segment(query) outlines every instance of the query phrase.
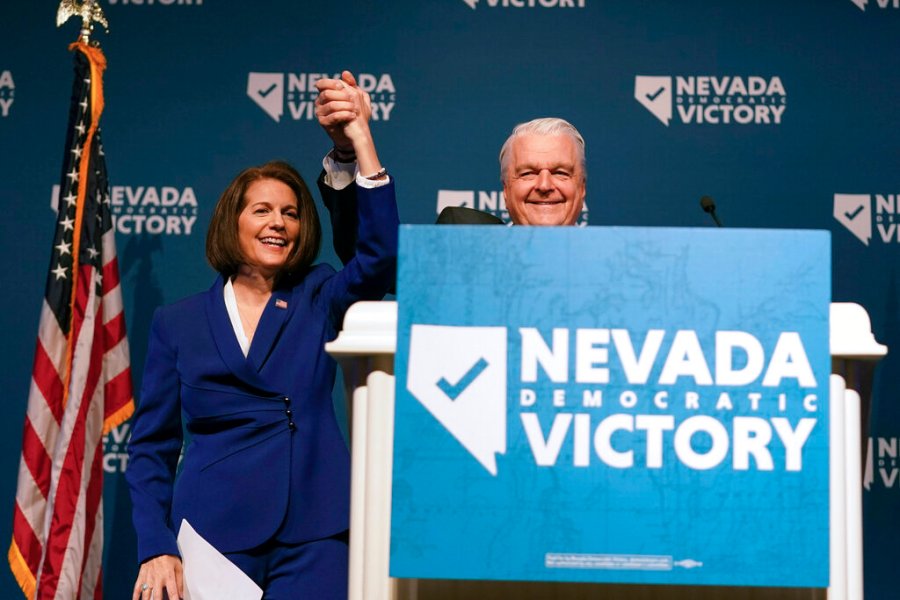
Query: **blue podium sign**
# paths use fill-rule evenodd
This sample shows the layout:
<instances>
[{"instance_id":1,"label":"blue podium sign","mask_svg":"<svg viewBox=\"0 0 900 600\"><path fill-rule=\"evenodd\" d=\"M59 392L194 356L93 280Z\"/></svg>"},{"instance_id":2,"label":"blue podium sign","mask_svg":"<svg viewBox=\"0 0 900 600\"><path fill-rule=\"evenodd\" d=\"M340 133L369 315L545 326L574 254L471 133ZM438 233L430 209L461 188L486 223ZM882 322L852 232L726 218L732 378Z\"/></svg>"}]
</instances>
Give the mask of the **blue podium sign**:
<instances>
[{"instance_id":1,"label":"blue podium sign","mask_svg":"<svg viewBox=\"0 0 900 600\"><path fill-rule=\"evenodd\" d=\"M390 573L393 577L824 587L828 585L828 317L830 294L830 234L816 231L631 228L535 228L403 226L398 281L399 319Z\"/></svg>"}]
</instances>

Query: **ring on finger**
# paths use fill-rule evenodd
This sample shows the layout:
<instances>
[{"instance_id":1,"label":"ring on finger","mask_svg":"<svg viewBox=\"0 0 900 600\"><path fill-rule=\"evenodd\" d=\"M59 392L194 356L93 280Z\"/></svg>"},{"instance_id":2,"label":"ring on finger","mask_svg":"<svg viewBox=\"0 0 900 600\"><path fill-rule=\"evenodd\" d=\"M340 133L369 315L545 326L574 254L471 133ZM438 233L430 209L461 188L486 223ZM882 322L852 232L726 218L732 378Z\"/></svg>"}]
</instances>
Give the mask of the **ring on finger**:
<instances>
[{"instance_id":1,"label":"ring on finger","mask_svg":"<svg viewBox=\"0 0 900 600\"><path fill-rule=\"evenodd\" d=\"M146 583L143 583L141 586L141 592L145 592L153 588Z\"/></svg>"}]
</instances>

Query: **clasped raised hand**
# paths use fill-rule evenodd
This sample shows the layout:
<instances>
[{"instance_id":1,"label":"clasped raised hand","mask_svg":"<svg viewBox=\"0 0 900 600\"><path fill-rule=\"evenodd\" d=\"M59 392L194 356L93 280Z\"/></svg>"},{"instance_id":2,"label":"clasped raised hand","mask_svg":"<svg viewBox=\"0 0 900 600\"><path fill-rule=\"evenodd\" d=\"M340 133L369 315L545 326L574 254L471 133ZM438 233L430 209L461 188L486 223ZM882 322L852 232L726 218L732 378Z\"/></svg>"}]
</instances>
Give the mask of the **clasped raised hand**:
<instances>
[{"instance_id":1,"label":"clasped raised hand","mask_svg":"<svg viewBox=\"0 0 900 600\"><path fill-rule=\"evenodd\" d=\"M358 142L371 136L368 125L371 114L371 101L368 93L359 87L353 74L348 71L343 71L340 79L321 79L315 83L319 93L315 103L317 119L338 149L349 151L355 146L354 142Z\"/></svg>"}]
</instances>

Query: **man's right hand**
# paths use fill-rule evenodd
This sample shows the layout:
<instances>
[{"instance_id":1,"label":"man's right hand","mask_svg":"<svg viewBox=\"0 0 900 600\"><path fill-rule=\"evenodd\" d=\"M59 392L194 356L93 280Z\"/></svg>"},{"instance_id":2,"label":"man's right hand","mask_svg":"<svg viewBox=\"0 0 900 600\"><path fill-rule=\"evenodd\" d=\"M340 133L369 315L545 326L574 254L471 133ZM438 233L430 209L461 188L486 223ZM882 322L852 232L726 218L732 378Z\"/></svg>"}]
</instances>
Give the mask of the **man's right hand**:
<instances>
[{"instance_id":1,"label":"man's right hand","mask_svg":"<svg viewBox=\"0 0 900 600\"><path fill-rule=\"evenodd\" d=\"M350 152L354 149L354 139L369 138L368 122L371 115L371 107L369 95L359 87L353 75L348 71L343 71L340 79L320 79L316 84L319 94L316 100L316 113L319 123L328 134L337 149Z\"/></svg>"}]
</instances>

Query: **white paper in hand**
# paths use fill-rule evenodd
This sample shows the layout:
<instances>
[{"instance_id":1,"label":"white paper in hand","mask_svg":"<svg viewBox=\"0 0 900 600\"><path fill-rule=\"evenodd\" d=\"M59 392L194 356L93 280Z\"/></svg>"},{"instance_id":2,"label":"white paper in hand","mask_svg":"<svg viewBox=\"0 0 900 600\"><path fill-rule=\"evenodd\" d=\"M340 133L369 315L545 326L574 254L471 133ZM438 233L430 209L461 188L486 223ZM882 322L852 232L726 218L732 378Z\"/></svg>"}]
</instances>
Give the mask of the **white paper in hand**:
<instances>
[{"instance_id":1,"label":"white paper in hand","mask_svg":"<svg viewBox=\"0 0 900 600\"><path fill-rule=\"evenodd\" d=\"M177 544L182 558L183 568L184 600L260 600L264 592L249 577L196 532L186 520L182 520L177 540Z\"/></svg>"}]
</instances>

